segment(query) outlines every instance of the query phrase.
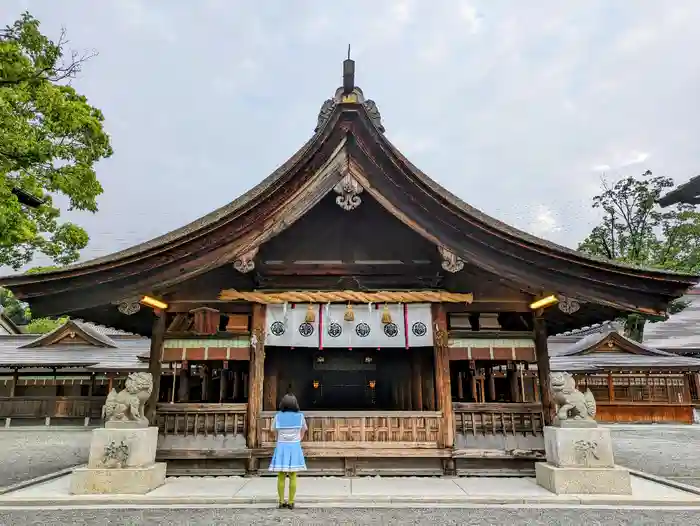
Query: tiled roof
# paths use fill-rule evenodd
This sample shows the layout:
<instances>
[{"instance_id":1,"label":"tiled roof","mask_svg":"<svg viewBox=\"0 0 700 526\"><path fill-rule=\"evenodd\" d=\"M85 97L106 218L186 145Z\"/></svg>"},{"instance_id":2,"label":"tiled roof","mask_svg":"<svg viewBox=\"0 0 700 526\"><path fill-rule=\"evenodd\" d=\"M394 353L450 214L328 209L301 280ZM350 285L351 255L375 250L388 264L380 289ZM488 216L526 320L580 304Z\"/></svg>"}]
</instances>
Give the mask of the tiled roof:
<instances>
[{"instance_id":1,"label":"tiled roof","mask_svg":"<svg viewBox=\"0 0 700 526\"><path fill-rule=\"evenodd\" d=\"M679 356L675 353L660 349L646 342L642 344L628 339L621 335L609 325L599 325L595 331L584 335L583 331L577 334L569 334L553 336L548 339L548 347L550 355L550 367L552 371L585 372L603 371L611 369L647 369L654 368L662 370L665 368L672 369L700 370L700 359ZM607 337L616 332L618 337L641 350L644 354L637 354L629 352L592 352L585 354L579 354L599 343Z\"/></svg>"},{"instance_id":2,"label":"tiled roof","mask_svg":"<svg viewBox=\"0 0 700 526\"><path fill-rule=\"evenodd\" d=\"M138 336L115 335L110 338L117 347L102 347L86 344L57 344L43 347L23 348L24 345L36 340L36 335L26 335L6 336L0 335L0 366L78 366L97 371L122 369L129 370L142 369L145 364L138 359L138 355L148 353L150 346L150 339Z\"/></svg>"},{"instance_id":3,"label":"tiled roof","mask_svg":"<svg viewBox=\"0 0 700 526\"><path fill-rule=\"evenodd\" d=\"M82 324L85 327L89 327L94 331L104 335L110 336L119 335L134 335L132 333L111 327L108 327L79 319L74 319Z\"/></svg>"},{"instance_id":4,"label":"tiled roof","mask_svg":"<svg viewBox=\"0 0 700 526\"><path fill-rule=\"evenodd\" d=\"M599 352L582 355L568 356L556 356L550 358L550 367L551 371L586 372L604 371L612 369L640 370L647 369L654 369L663 370L667 369L700 370L700 359L679 356L670 353L665 356L648 356L625 353Z\"/></svg>"},{"instance_id":5,"label":"tiled roof","mask_svg":"<svg viewBox=\"0 0 700 526\"><path fill-rule=\"evenodd\" d=\"M672 350L700 349L700 296L695 294L685 298L689 299L691 303L686 309L669 317L668 321L646 324L644 331L644 342L653 347Z\"/></svg>"}]
</instances>

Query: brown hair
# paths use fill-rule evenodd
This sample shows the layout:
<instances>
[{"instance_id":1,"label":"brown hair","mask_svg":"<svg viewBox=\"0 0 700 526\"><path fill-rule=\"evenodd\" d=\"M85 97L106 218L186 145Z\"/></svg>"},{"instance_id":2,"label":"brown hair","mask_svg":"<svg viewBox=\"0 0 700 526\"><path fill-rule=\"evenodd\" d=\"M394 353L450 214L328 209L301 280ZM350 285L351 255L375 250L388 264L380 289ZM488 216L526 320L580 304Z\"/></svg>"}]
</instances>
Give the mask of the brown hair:
<instances>
[{"instance_id":1,"label":"brown hair","mask_svg":"<svg viewBox=\"0 0 700 526\"><path fill-rule=\"evenodd\" d=\"M282 398L278 409L282 412L299 412L300 410L299 405L297 399L294 394L290 393L286 393Z\"/></svg>"}]
</instances>

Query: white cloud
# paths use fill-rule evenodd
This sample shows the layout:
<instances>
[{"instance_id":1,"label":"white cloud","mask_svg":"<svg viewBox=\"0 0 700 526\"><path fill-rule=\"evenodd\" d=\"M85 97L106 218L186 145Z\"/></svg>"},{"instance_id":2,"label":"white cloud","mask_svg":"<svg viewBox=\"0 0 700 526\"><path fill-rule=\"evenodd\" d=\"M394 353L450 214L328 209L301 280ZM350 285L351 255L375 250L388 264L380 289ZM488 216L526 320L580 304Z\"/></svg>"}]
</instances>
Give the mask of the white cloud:
<instances>
[{"instance_id":1,"label":"white cloud","mask_svg":"<svg viewBox=\"0 0 700 526\"><path fill-rule=\"evenodd\" d=\"M650 155L648 152L634 151L620 163L620 167L626 167L637 164L644 163L648 159Z\"/></svg>"},{"instance_id":2,"label":"white cloud","mask_svg":"<svg viewBox=\"0 0 700 526\"><path fill-rule=\"evenodd\" d=\"M555 216L555 212L550 208L541 204L537 206L534 219L530 225L529 231L535 235L541 237L548 237L552 234L560 230L561 228Z\"/></svg>"},{"instance_id":3,"label":"white cloud","mask_svg":"<svg viewBox=\"0 0 700 526\"><path fill-rule=\"evenodd\" d=\"M462 2L458 8L458 12L459 16L465 24L469 32L476 33L480 28L484 17L479 12L473 5Z\"/></svg>"}]
</instances>

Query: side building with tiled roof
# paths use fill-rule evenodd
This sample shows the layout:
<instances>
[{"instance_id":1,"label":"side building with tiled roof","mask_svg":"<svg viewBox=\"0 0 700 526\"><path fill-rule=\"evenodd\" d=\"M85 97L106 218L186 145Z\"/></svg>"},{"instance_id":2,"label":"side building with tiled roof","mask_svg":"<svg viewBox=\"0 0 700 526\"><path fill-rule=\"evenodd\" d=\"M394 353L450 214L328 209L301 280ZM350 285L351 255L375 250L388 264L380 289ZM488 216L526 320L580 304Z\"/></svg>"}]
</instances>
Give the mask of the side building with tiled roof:
<instances>
[{"instance_id":1,"label":"side building with tiled roof","mask_svg":"<svg viewBox=\"0 0 700 526\"><path fill-rule=\"evenodd\" d=\"M81 422L87 425L101 418L101 410L108 392L113 388L118 388L129 372L148 369L148 362L139 359L139 355L148 354L150 339L75 320L69 320L57 329L45 335L27 334L0 335L0 422L7 427L19 421L43 422L48 425L57 420Z\"/></svg>"}]
</instances>

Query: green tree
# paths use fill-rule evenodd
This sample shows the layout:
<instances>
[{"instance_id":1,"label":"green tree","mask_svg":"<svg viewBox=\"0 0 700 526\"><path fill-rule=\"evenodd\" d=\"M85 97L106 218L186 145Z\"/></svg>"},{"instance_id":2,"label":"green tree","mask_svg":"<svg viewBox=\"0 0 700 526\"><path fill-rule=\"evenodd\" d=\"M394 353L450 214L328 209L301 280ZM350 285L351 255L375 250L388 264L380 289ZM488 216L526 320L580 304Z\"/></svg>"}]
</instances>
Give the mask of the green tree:
<instances>
[{"instance_id":1,"label":"green tree","mask_svg":"<svg viewBox=\"0 0 700 526\"><path fill-rule=\"evenodd\" d=\"M8 289L0 288L0 304L3 308L3 313L14 323L19 326L27 324L30 319L30 312L28 306L17 299Z\"/></svg>"},{"instance_id":2,"label":"green tree","mask_svg":"<svg viewBox=\"0 0 700 526\"><path fill-rule=\"evenodd\" d=\"M0 306L3 307L5 315L9 317L16 325L21 326L28 325L32 320L30 308L26 303L22 302L15 297L10 290L0 287ZM61 268L57 266L40 266L29 269L25 273L30 274L52 271ZM55 322L59 321L47 318L34 320L36 321L45 320L41 325L37 325L35 329L49 326L49 322ZM43 333L43 331L35 330L35 333Z\"/></svg>"},{"instance_id":3,"label":"green tree","mask_svg":"<svg viewBox=\"0 0 700 526\"><path fill-rule=\"evenodd\" d=\"M597 256L633 265L692 273L700 273L700 213L696 212L693 206L682 204L663 209L658 206L657 201L666 189L673 187L673 179L653 175L651 171L646 171L639 178L627 177L611 185L608 181L603 180L601 193L593 198L593 208L602 210L602 223L595 227L579 246L578 250ZM624 330L626 336L641 342L645 323L661 321L665 318L634 314L624 317ZM670 304L668 313L672 314L685 308L689 304L681 299Z\"/></svg>"},{"instance_id":4,"label":"green tree","mask_svg":"<svg viewBox=\"0 0 700 526\"><path fill-rule=\"evenodd\" d=\"M65 323L69 319L66 317L57 319L45 318L38 318L29 322L23 331L28 334L45 334L51 332Z\"/></svg>"},{"instance_id":5,"label":"green tree","mask_svg":"<svg viewBox=\"0 0 700 526\"><path fill-rule=\"evenodd\" d=\"M112 154L109 137L103 129L103 116L100 110L90 105L85 97L68 84L81 70L82 65L93 55L66 54L65 31L56 43L40 32L39 21L26 12L15 23L0 31L0 155L0 266L7 265L17 269L29 262L36 252L43 253L59 264L68 264L79 259L79 252L88 243L88 235L82 228L69 222L59 223L60 210L53 204L53 196L62 195L68 198L70 210L97 211L96 197L103 191L95 172L95 163ZM44 202L36 207L23 205L16 194L23 191Z\"/></svg>"}]
</instances>

